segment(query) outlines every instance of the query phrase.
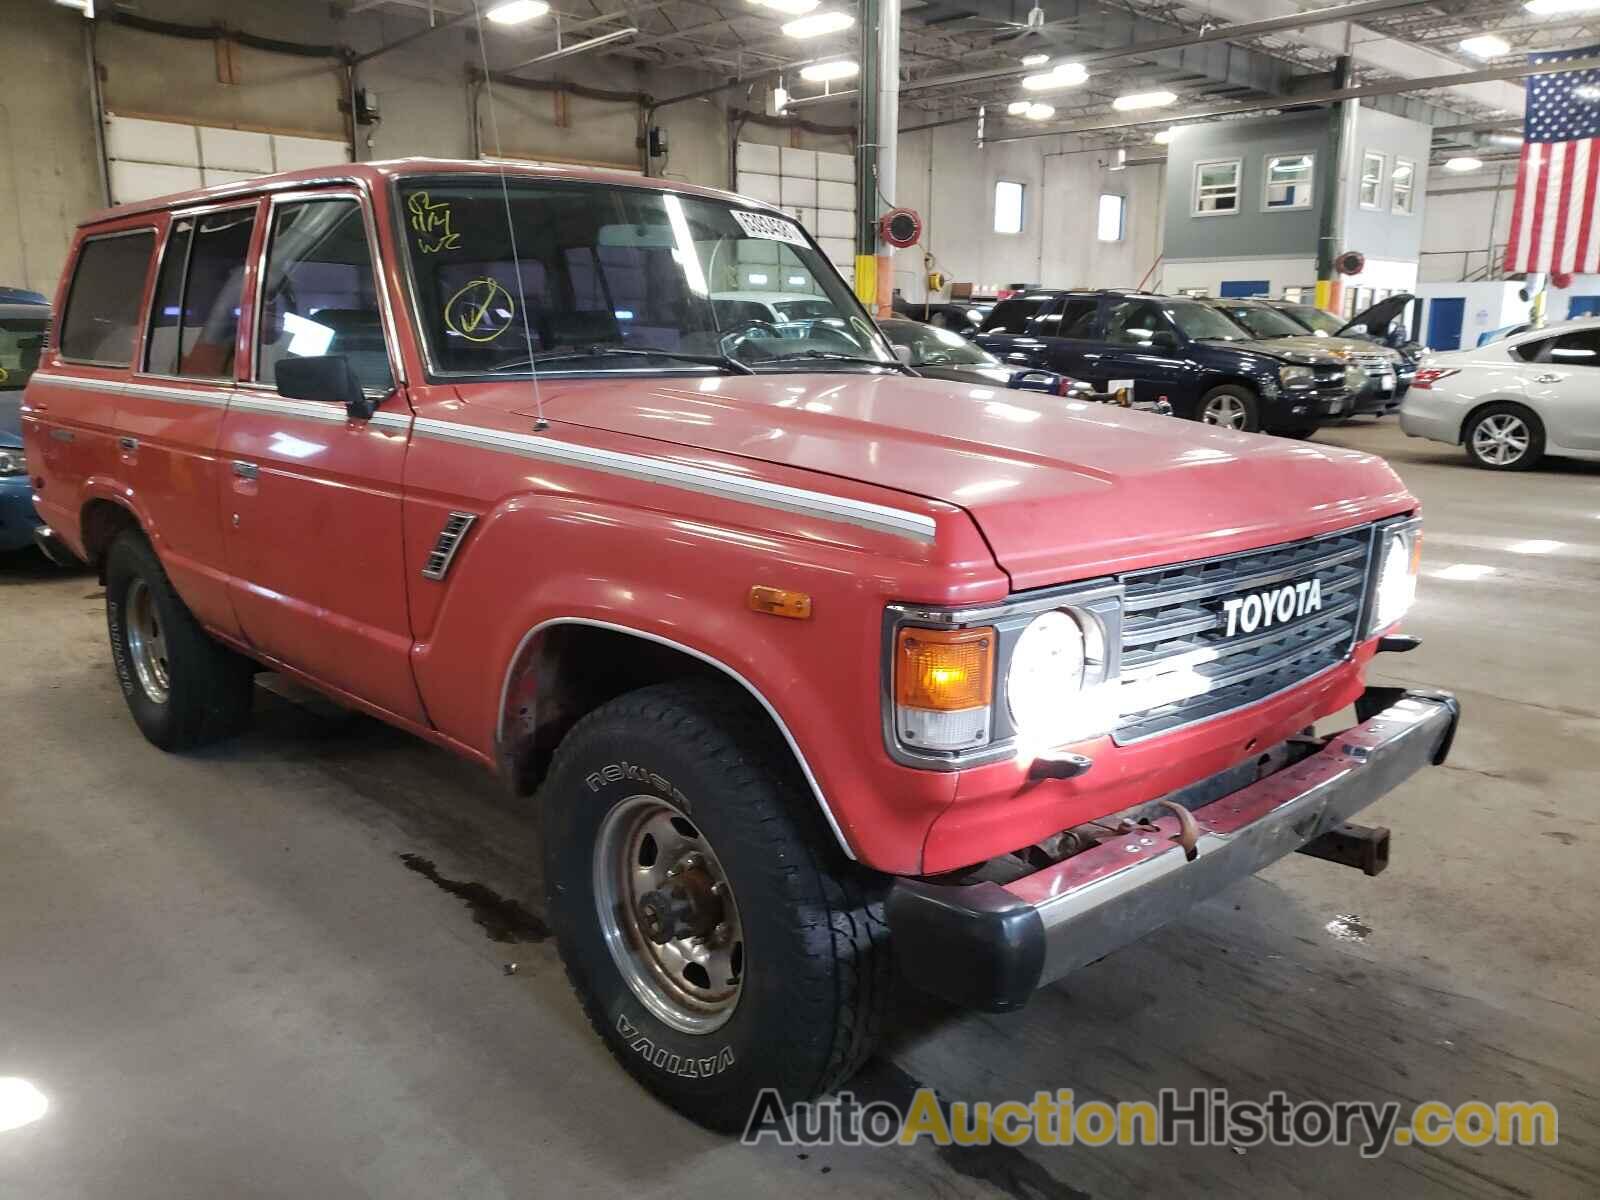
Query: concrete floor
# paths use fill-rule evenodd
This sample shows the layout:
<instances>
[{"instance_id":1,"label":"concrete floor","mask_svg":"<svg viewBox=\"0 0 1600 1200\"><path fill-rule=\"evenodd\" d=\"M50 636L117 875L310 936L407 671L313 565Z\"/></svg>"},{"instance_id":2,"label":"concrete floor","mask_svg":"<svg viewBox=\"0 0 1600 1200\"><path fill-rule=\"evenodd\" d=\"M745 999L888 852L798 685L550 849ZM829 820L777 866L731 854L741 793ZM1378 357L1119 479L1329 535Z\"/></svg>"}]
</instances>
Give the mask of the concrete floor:
<instances>
[{"instance_id":1,"label":"concrete floor","mask_svg":"<svg viewBox=\"0 0 1600 1200\"><path fill-rule=\"evenodd\" d=\"M1556 463L1528 476L1484 474L1445 447L1405 440L1390 421L1327 431L1322 440L1385 453L1425 502L1427 574L1411 628L1426 639L1416 654L1379 659L1376 679L1453 688L1468 713L1450 766L1415 779L1366 818L1394 829L1393 865L1378 880L1295 855L1207 904L1182 922L1040 994L1025 1012L1004 1018L953 1012L908 994L897 1030L857 1089L892 1095L922 1081L950 1098L1030 1098L1037 1088L1073 1087L1080 1098L1151 1098L1159 1087L1223 1087L1256 1099L1279 1087L1298 1098L1549 1099L1561 1106L1562 1144L1552 1149L1395 1149L1374 1163L1342 1149L749 1150L689 1125L628 1082L588 1032L548 943L491 941L464 902L406 863L539 909L535 835L527 816L473 768L373 722L263 691L251 735L201 755L165 756L141 740L112 681L98 584L27 560L0 566L0 1073L36 1081L54 1105L43 1121L0 1135L0 1198L63 1198L679 1196L1012 1196L1015 1200L1164 1193L1531 1196L1600 1195L1600 947L1595 855L1600 852L1600 669L1594 649L1600 610L1600 468ZM1369 931L1360 941L1337 938L1326 927L1344 914ZM536 938L537 922L502 905L514 937Z\"/></svg>"}]
</instances>

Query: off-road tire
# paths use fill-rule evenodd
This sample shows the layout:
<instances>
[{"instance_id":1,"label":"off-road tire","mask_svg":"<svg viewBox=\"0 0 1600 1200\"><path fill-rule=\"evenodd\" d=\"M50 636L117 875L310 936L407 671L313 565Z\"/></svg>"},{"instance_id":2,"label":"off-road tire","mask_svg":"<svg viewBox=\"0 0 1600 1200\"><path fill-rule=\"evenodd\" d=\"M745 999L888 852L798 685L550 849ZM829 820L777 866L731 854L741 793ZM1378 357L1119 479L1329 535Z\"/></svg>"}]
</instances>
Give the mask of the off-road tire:
<instances>
[{"instance_id":1,"label":"off-road tire","mask_svg":"<svg viewBox=\"0 0 1600 1200\"><path fill-rule=\"evenodd\" d=\"M105 568L108 635L119 685L137 725L149 742L169 752L190 749L239 733L248 726L253 698L253 663L207 636L176 592L148 541L139 532L129 530L118 537L109 550ZM164 703L151 698L136 674L126 617L128 592L138 584L145 588L161 627L169 680Z\"/></svg>"},{"instance_id":2,"label":"off-road tire","mask_svg":"<svg viewBox=\"0 0 1600 1200\"><path fill-rule=\"evenodd\" d=\"M540 793L548 913L569 979L598 1035L625 1069L659 1098L702 1125L725 1132L742 1129L763 1089L774 1089L785 1104L828 1093L850 1077L870 1053L887 1016L892 980L881 878L857 866L842 854L786 747L762 712L733 687L698 681L654 685L617 697L581 719L561 742ZM595 845L608 810L641 794L667 797L690 817L712 848L731 887L747 948L741 993L725 1024L708 1034L685 1033L660 1019L639 1001L605 942L596 900Z\"/></svg>"}]
</instances>

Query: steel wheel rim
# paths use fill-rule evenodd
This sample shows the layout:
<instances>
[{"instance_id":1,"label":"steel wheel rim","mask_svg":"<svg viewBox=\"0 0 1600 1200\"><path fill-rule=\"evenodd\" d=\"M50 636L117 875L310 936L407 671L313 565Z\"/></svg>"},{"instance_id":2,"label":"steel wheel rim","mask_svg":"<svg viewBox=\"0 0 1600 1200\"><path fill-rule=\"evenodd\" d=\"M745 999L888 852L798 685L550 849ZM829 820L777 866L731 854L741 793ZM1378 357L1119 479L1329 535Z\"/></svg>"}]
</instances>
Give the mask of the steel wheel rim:
<instances>
[{"instance_id":1,"label":"steel wheel rim","mask_svg":"<svg viewBox=\"0 0 1600 1200\"><path fill-rule=\"evenodd\" d=\"M1479 422L1474 430L1472 443L1475 453L1483 460L1497 466L1505 466L1520 460L1526 454L1531 442L1531 432L1523 419L1511 413L1491 414Z\"/></svg>"},{"instance_id":2,"label":"steel wheel rim","mask_svg":"<svg viewBox=\"0 0 1600 1200\"><path fill-rule=\"evenodd\" d=\"M720 1028L732 1016L741 995L746 968L742 927L729 881L707 839L685 812L657 796L637 795L626 799L606 813L594 845L593 880L600 930L613 960L631 991L650 1012L673 1029L702 1036ZM715 927L659 942L648 931L657 913L650 901L675 886L704 900L694 916Z\"/></svg>"},{"instance_id":3,"label":"steel wheel rim","mask_svg":"<svg viewBox=\"0 0 1600 1200\"><path fill-rule=\"evenodd\" d=\"M154 703L166 704L170 691L170 676L165 639L151 590L143 579L135 579L128 588L125 600L125 616L127 643L136 676L147 697Z\"/></svg>"},{"instance_id":4,"label":"steel wheel rim","mask_svg":"<svg viewBox=\"0 0 1600 1200\"><path fill-rule=\"evenodd\" d=\"M1232 429L1242 429L1246 419L1246 410L1242 400L1230 394L1224 394L1212 398L1206 405L1203 414L1203 422Z\"/></svg>"}]
</instances>

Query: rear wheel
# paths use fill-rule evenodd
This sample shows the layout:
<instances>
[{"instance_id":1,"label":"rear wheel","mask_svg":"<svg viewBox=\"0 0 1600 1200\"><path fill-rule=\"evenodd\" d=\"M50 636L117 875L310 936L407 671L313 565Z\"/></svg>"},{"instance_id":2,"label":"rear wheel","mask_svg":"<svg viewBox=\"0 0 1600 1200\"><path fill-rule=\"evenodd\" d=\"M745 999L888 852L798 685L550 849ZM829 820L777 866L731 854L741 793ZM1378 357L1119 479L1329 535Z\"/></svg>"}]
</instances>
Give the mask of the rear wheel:
<instances>
[{"instance_id":1,"label":"rear wheel","mask_svg":"<svg viewBox=\"0 0 1600 1200\"><path fill-rule=\"evenodd\" d=\"M762 1089L774 1088L786 1104L827 1092L849 1077L869 1053L888 1010L890 977L880 880L845 859L817 815L813 799L771 728L742 696L716 684L684 683L650 686L607 703L580 721L561 743L541 793L548 911L569 978L598 1034L628 1073L669 1104L703 1125L722 1130L742 1129Z\"/></svg>"},{"instance_id":2,"label":"rear wheel","mask_svg":"<svg viewBox=\"0 0 1600 1200\"><path fill-rule=\"evenodd\" d=\"M1197 419L1204 423L1242 431L1254 432L1260 430L1257 399L1249 390L1241 386L1229 384L1213 388L1202 397L1197 414Z\"/></svg>"},{"instance_id":3,"label":"rear wheel","mask_svg":"<svg viewBox=\"0 0 1600 1200\"><path fill-rule=\"evenodd\" d=\"M149 741L162 749L175 751L195 747L241 731L248 724L253 696L253 665L206 635L173 588L152 548L142 535L131 530L120 535L110 548L105 569L108 632L120 687L136 723Z\"/></svg>"},{"instance_id":4,"label":"rear wheel","mask_svg":"<svg viewBox=\"0 0 1600 1200\"><path fill-rule=\"evenodd\" d=\"M1505 403L1490 406L1473 416L1464 431L1463 439L1468 457L1475 465L1492 470L1526 470L1536 465L1544 455L1545 435L1542 424L1532 412L1520 405Z\"/></svg>"}]
</instances>

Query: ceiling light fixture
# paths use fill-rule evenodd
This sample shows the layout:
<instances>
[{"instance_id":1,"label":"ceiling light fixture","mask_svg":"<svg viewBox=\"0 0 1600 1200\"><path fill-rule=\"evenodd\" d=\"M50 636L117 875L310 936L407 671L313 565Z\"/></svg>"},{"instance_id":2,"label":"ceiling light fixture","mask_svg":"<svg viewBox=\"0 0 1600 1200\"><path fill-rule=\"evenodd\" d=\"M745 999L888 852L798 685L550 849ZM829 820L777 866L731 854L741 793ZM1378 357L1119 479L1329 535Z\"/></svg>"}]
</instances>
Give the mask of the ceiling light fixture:
<instances>
[{"instance_id":1,"label":"ceiling light fixture","mask_svg":"<svg viewBox=\"0 0 1600 1200\"><path fill-rule=\"evenodd\" d=\"M1164 90L1158 90L1149 92L1128 94L1114 98L1113 107L1119 111L1130 111L1161 107L1174 103L1177 99L1176 93Z\"/></svg>"},{"instance_id":2,"label":"ceiling light fixture","mask_svg":"<svg viewBox=\"0 0 1600 1200\"><path fill-rule=\"evenodd\" d=\"M1152 140L1155 144L1166 145L1170 143L1175 131L1175 127L1170 127L1166 129L1159 131L1153 136Z\"/></svg>"},{"instance_id":3,"label":"ceiling light fixture","mask_svg":"<svg viewBox=\"0 0 1600 1200\"><path fill-rule=\"evenodd\" d=\"M502 25L512 25L521 24L545 15L550 11L550 5L544 0L508 0L487 10L484 15L487 20Z\"/></svg>"},{"instance_id":4,"label":"ceiling light fixture","mask_svg":"<svg viewBox=\"0 0 1600 1200\"><path fill-rule=\"evenodd\" d=\"M1042 53L1033 53L1021 57L1020 61L1023 66L1040 66L1049 63L1050 59L1050 55Z\"/></svg>"},{"instance_id":5,"label":"ceiling light fixture","mask_svg":"<svg viewBox=\"0 0 1600 1200\"><path fill-rule=\"evenodd\" d=\"M1600 8L1600 0L1528 0L1523 6L1527 12L1537 16L1559 15L1591 11Z\"/></svg>"},{"instance_id":6,"label":"ceiling light fixture","mask_svg":"<svg viewBox=\"0 0 1600 1200\"><path fill-rule=\"evenodd\" d=\"M1471 56L1484 60L1488 60L1507 54L1511 47L1504 39L1492 34L1485 34L1464 39L1459 44L1460 49Z\"/></svg>"},{"instance_id":7,"label":"ceiling light fixture","mask_svg":"<svg viewBox=\"0 0 1600 1200\"><path fill-rule=\"evenodd\" d=\"M806 39L840 31L854 25L856 19L853 15L840 11L825 11L811 14L783 24L780 29L784 35L798 39Z\"/></svg>"},{"instance_id":8,"label":"ceiling light fixture","mask_svg":"<svg viewBox=\"0 0 1600 1200\"><path fill-rule=\"evenodd\" d=\"M804 15L811 12L820 5L821 0L750 0L751 4L769 9L787 16L795 17Z\"/></svg>"},{"instance_id":9,"label":"ceiling light fixture","mask_svg":"<svg viewBox=\"0 0 1600 1200\"><path fill-rule=\"evenodd\" d=\"M1484 165L1480 159L1470 156L1458 156L1447 159L1443 164L1443 170L1459 173L1471 172L1479 169Z\"/></svg>"},{"instance_id":10,"label":"ceiling light fixture","mask_svg":"<svg viewBox=\"0 0 1600 1200\"><path fill-rule=\"evenodd\" d=\"M852 60L835 60L827 62L812 64L801 69L800 74L802 78L812 82L827 82L855 77L859 74L859 64Z\"/></svg>"},{"instance_id":11,"label":"ceiling light fixture","mask_svg":"<svg viewBox=\"0 0 1600 1200\"><path fill-rule=\"evenodd\" d=\"M1088 79L1088 70L1080 63L1071 62L1059 64L1049 72L1023 77L1022 87L1027 90L1049 90L1080 85Z\"/></svg>"},{"instance_id":12,"label":"ceiling light fixture","mask_svg":"<svg viewBox=\"0 0 1600 1200\"><path fill-rule=\"evenodd\" d=\"M1055 115L1056 109L1052 105L1037 102L1029 105L1026 110L1025 114L1028 119L1038 121L1046 120Z\"/></svg>"},{"instance_id":13,"label":"ceiling light fixture","mask_svg":"<svg viewBox=\"0 0 1600 1200\"><path fill-rule=\"evenodd\" d=\"M1007 108L1008 115L1017 116L1027 114L1032 102L1025 100L1018 100L1010 103Z\"/></svg>"}]
</instances>

